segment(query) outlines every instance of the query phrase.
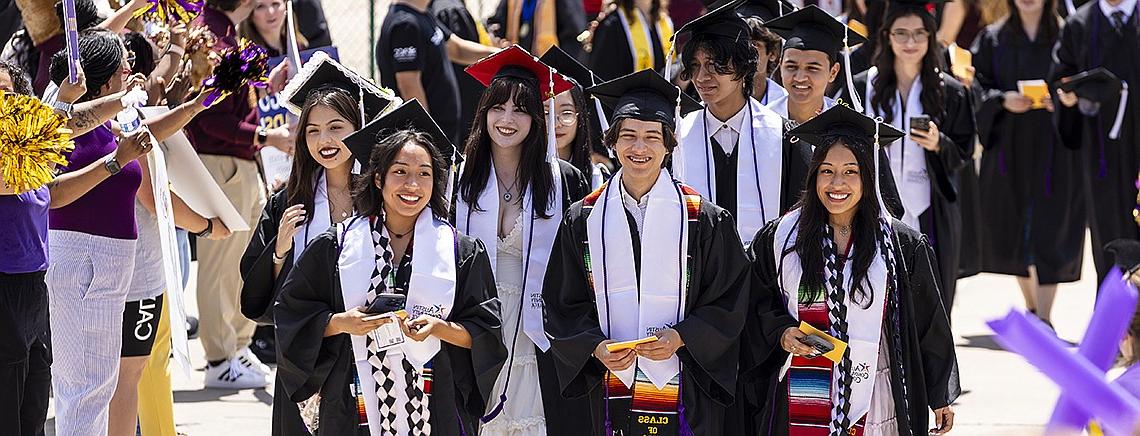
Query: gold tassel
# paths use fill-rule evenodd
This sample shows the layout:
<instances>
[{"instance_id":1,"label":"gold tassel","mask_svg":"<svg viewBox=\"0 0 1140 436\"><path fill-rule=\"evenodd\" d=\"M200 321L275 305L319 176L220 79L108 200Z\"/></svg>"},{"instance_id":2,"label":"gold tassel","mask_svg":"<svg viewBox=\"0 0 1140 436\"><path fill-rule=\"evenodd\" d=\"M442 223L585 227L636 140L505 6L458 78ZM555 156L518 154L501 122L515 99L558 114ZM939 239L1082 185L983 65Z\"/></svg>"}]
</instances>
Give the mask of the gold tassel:
<instances>
[{"instance_id":1,"label":"gold tassel","mask_svg":"<svg viewBox=\"0 0 1140 436\"><path fill-rule=\"evenodd\" d=\"M18 193L23 193L37 188L54 179L54 165L67 165L67 159L64 154L74 149L74 144L71 139L71 130L66 127L66 120L36 98L12 93L4 93L0 98L0 171L3 183Z\"/></svg>"}]
</instances>

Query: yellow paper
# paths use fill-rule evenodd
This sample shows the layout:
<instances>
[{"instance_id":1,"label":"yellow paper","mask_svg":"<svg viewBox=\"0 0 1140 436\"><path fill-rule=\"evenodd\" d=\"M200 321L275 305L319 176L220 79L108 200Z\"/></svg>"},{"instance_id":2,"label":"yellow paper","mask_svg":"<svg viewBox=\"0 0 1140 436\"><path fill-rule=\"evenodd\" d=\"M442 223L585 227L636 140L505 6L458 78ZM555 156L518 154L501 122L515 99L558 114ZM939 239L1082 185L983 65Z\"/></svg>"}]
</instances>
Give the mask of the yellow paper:
<instances>
[{"instance_id":1,"label":"yellow paper","mask_svg":"<svg viewBox=\"0 0 1140 436\"><path fill-rule=\"evenodd\" d=\"M866 25L855 19L848 20L848 27L852 30L865 38L869 37L868 36L868 29Z\"/></svg>"},{"instance_id":2,"label":"yellow paper","mask_svg":"<svg viewBox=\"0 0 1140 436\"><path fill-rule=\"evenodd\" d=\"M799 328L800 331L807 335L814 335L823 338L834 346L834 350L822 355L833 362L839 363L847 347L847 343L843 342L805 322L801 321Z\"/></svg>"},{"instance_id":3,"label":"yellow paper","mask_svg":"<svg viewBox=\"0 0 1140 436\"><path fill-rule=\"evenodd\" d=\"M1049 93L1047 85L1044 80L1020 80L1018 83L1019 92L1024 95L1032 101L1031 109L1043 109L1045 106L1044 100L1049 97Z\"/></svg>"},{"instance_id":4,"label":"yellow paper","mask_svg":"<svg viewBox=\"0 0 1140 436\"><path fill-rule=\"evenodd\" d=\"M635 340L620 342L611 343L606 346L607 350L612 353L618 351L633 348L639 344L655 342L659 339L655 336L650 336L645 338Z\"/></svg>"},{"instance_id":5,"label":"yellow paper","mask_svg":"<svg viewBox=\"0 0 1140 436\"><path fill-rule=\"evenodd\" d=\"M973 75L968 68L972 66L972 52L966 49L960 47L956 44L951 44L949 48L950 49L951 69L953 74L960 79L972 79Z\"/></svg>"}]
</instances>

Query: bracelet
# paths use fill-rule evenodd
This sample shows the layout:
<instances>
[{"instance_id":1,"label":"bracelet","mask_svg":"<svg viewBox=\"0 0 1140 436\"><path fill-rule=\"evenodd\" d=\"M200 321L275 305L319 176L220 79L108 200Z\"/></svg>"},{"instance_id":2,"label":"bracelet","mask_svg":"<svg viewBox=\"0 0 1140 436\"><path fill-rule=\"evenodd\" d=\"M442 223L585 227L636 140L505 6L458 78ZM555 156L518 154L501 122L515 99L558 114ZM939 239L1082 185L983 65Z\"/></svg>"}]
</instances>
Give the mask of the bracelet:
<instances>
[{"instance_id":1,"label":"bracelet","mask_svg":"<svg viewBox=\"0 0 1140 436\"><path fill-rule=\"evenodd\" d=\"M287 258L285 257L278 257L276 253L276 251L275 250L272 254L272 256L273 264L278 265L283 265Z\"/></svg>"}]
</instances>

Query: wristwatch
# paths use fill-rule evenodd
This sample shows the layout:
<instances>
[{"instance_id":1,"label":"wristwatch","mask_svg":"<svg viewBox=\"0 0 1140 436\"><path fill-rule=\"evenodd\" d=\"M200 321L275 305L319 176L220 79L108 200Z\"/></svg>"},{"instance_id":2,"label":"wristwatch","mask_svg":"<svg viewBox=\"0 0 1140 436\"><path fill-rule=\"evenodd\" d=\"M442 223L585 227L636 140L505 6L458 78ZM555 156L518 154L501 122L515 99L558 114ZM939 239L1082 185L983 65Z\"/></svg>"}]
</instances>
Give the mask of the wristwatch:
<instances>
[{"instance_id":1,"label":"wristwatch","mask_svg":"<svg viewBox=\"0 0 1140 436\"><path fill-rule=\"evenodd\" d=\"M212 223L212 219L207 219L207 226L203 231L194 233L195 236L201 238L208 238L212 233L212 229L213 225Z\"/></svg>"},{"instance_id":2,"label":"wristwatch","mask_svg":"<svg viewBox=\"0 0 1140 436\"><path fill-rule=\"evenodd\" d=\"M51 105L52 108L61 112L68 118L72 118L73 108L73 104L68 103L56 100Z\"/></svg>"},{"instance_id":3,"label":"wristwatch","mask_svg":"<svg viewBox=\"0 0 1140 436\"><path fill-rule=\"evenodd\" d=\"M104 160L103 167L109 172L111 176L117 175L121 170L121 166L116 160L114 155L110 155Z\"/></svg>"},{"instance_id":4,"label":"wristwatch","mask_svg":"<svg viewBox=\"0 0 1140 436\"><path fill-rule=\"evenodd\" d=\"M267 130L263 127L258 127L256 134L257 145L265 145L268 139Z\"/></svg>"}]
</instances>

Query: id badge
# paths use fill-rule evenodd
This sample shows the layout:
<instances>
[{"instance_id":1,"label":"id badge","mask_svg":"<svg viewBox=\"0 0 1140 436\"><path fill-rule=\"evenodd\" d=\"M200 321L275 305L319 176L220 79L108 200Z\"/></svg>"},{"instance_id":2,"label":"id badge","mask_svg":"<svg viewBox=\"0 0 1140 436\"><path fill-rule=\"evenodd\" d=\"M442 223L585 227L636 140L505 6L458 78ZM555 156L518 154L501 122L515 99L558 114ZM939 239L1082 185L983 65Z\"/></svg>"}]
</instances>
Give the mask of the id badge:
<instances>
[{"instance_id":1,"label":"id badge","mask_svg":"<svg viewBox=\"0 0 1140 436\"><path fill-rule=\"evenodd\" d=\"M398 316L391 314L392 322L385 323L376 329L367 334L377 345L380 350L386 350L400 345L405 342L405 338L401 329L398 323L401 322Z\"/></svg>"}]
</instances>

